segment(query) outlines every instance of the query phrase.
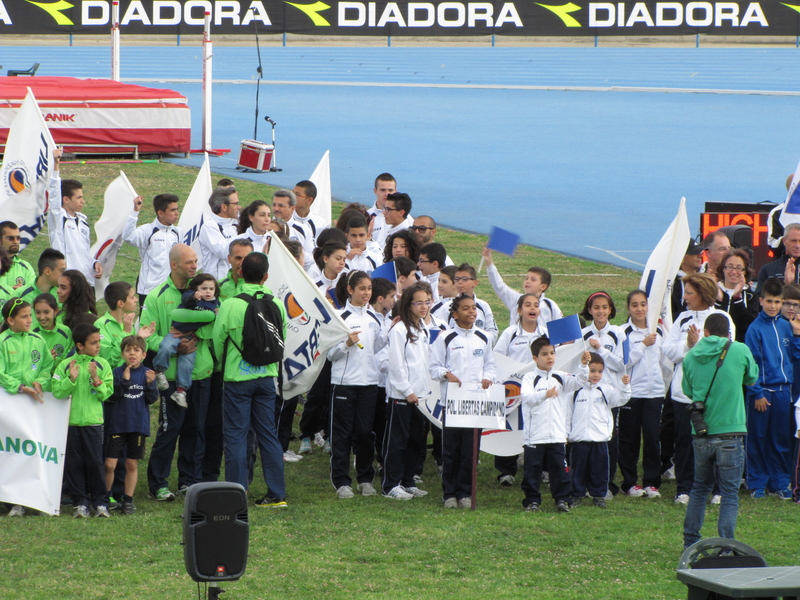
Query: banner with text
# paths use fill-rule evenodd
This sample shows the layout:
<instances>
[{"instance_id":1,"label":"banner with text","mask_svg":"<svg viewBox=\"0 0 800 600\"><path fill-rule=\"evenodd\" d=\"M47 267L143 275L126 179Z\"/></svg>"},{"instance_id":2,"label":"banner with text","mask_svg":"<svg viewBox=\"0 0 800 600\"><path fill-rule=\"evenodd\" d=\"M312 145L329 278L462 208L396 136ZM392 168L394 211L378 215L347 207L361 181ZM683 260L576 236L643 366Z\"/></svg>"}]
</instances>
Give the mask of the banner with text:
<instances>
[{"instance_id":1,"label":"banner with text","mask_svg":"<svg viewBox=\"0 0 800 600\"><path fill-rule=\"evenodd\" d=\"M50 393L44 392L44 403L39 403L26 394L10 394L0 387L0 502L30 507L52 515L59 514L61 494L61 488L70 406L70 400L57 400Z\"/></svg>"},{"instance_id":2,"label":"banner with text","mask_svg":"<svg viewBox=\"0 0 800 600\"><path fill-rule=\"evenodd\" d=\"M449 36L490 34L536 36L684 35L699 34L800 36L800 5L770 1L753 2L745 1L706 2L685 0L662 2L561 2L557 4L498 0L487 2L450 1L418 2L378 2L349 0L290 2L286 0L120 0L121 34L202 34L205 11L211 12L212 34L252 34L256 26L261 34L282 33L333 35ZM33 34L75 33L94 34L109 32L111 24L111 0L82 0L70 2L31 2L24 0L0 0L0 33Z\"/></svg>"},{"instance_id":3,"label":"banner with text","mask_svg":"<svg viewBox=\"0 0 800 600\"><path fill-rule=\"evenodd\" d=\"M506 406L505 387L500 384L493 384L487 389L483 389L481 383L465 383L461 384L449 383L447 387L446 411L445 426L461 428L479 428L500 429L505 427L505 410Z\"/></svg>"}]
</instances>

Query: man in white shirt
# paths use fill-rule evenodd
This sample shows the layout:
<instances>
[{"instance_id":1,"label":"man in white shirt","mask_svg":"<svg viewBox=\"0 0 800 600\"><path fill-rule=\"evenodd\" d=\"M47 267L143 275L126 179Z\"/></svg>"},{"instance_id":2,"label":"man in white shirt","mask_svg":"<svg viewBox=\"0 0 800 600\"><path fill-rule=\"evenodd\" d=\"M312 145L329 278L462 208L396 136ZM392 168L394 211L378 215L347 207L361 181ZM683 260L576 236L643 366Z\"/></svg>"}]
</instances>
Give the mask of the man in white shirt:
<instances>
[{"instance_id":1,"label":"man in white shirt","mask_svg":"<svg viewBox=\"0 0 800 600\"><path fill-rule=\"evenodd\" d=\"M144 200L139 196L134 199L134 207L125 224L123 235L124 241L138 248L141 262L136 288L140 298L140 306L144 305L145 297L159 284L166 280L170 273L169 252L174 245L182 242L183 234L175 225L179 220L178 197L172 194L158 194L153 199L153 207L157 217L153 222L137 227L138 217Z\"/></svg>"},{"instance_id":2,"label":"man in white shirt","mask_svg":"<svg viewBox=\"0 0 800 600\"><path fill-rule=\"evenodd\" d=\"M203 272L212 274L218 281L225 277L229 268L228 259L230 241L238 236L239 197L234 186L215 188L209 199L209 205L212 211L212 218L204 222L199 235L200 247Z\"/></svg>"},{"instance_id":3,"label":"man in white shirt","mask_svg":"<svg viewBox=\"0 0 800 600\"><path fill-rule=\"evenodd\" d=\"M60 190L61 200L56 199L51 203L47 217L51 247L60 251L66 256L66 269L74 269L79 271L84 275L91 286L103 275L102 265L91 255L91 242L90 227L86 215L80 212L85 203L82 185L79 181L72 179L60 180L58 173L54 172L51 178L51 189L60 183Z\"/></svg>"},{"instance_id":4,"label":"man in white shirt","mask_svg":"<svg viewBox=\"0 0 800 600\"><path fill-rule=\"evenodd\" d=\"M437 226L435 221L431 216L423 215L414 219L409 229L415 236L421 248L427 244L435 242L435 238ZM455 265L448 255L445 262L441 267Z\"/></svg>"},{"instance_id":5,"label":"man in white shirt","mask_svg":"<svg viewBox=\"0 0 800 600\"><path fill-rule=\"evenodd\" d=\"M304 180L297 183L293 190L296 200L292 228L298 232L297 240L303 244L304 254L306 262L305 268L308 268L313 260L308 258L313 256L313 252L316 247L316 242L320 233L330 225L325 220L317 215L311 213L310 209L317 195L317 189L314 183L308 180Z\"/></svg>"},{"instance_id":6,"label":"man in white shirt","mask_svg":"<svg viewBox=\"0 0 800 600\"><path fill-rule=\"evenodd\" d=\"M376 199L374 205L366 212L373 217L372 226L372 241L381 241L381 250L388 236L384 233L387 228L383 212L387 196L396 192L396 180L390 173L382 173L376 177L373 192ZM409 215L407 218L409 227L413 222L413 218Z\"/></svg>"}]
</instances>

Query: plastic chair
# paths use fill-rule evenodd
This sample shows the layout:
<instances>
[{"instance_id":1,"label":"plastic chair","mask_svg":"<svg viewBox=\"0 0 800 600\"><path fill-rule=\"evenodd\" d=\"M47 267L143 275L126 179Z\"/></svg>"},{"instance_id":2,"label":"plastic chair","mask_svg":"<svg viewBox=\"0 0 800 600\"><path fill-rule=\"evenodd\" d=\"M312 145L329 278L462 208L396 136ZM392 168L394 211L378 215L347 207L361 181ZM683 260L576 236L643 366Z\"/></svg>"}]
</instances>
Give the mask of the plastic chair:
<instances>
[{"instance_id":1,"label":"plastic chair","mask_svg":"<svg viewBox=\"0 0 800 600\"><path fill-rule=\"evenodd\" d=\"M751 567L767 567L768 565L760 553L748 545L733 539L716 537L700 540L685 550L680 558L678 569L746 568Z\"/></svg>"},{"instance_id":2,"label":"plastic chair","mask_svg":"<svg viewBox=\"0 0 800 600\"><path fill-rule=\"evenodd\" d=\"M26 70L8 70L7 76L34 76L38 69L41 63L35 63L30 69Z\"/></svg>"}]
</instances>

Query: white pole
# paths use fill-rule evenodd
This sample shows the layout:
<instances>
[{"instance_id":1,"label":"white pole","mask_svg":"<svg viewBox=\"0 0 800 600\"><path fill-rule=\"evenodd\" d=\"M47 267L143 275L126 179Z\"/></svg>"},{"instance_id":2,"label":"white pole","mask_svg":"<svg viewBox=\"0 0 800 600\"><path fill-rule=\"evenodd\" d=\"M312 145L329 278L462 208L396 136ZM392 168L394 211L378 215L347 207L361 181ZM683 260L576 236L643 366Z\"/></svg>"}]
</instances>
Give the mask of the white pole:
<instances>
[{"instance_id":1,"label":"white pole","mask_svg":"<svg viewBox=\"0 0 800 600\"><path fill-rule=\"evenodd\" d=\"M210 36L211 13L206 11L205 18L203 45L203 108L202 131L202 149L207 152L212 150L211 132L212 118L212 42Z\"/></svg>"},{"instance_id":2,"label":"white pole","mask_svg":"<svg viewBox=\"0 0 800 600\"><path fill-rule=\"evenodd\" d=\"M119 19L119 0L114 0L112 4L112 17L111 40L112 59L111 72L111 79L118 82L120 81L120 42Z\"/></svg>"}]
</instances>

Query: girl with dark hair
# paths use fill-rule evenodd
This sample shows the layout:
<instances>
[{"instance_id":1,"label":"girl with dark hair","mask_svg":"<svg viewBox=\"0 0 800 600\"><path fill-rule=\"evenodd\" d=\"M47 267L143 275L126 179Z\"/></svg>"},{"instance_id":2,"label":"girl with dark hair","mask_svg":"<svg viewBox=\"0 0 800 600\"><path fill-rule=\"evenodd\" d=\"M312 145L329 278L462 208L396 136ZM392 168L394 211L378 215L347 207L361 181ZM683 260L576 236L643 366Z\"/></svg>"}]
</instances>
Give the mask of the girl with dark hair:
<instances>
[{"instance_id":1,"label":"girl with dark hair","mask_svg":"<svg viewBox=\"0 0 800 600\"><path fill-rule=\"evenodd\" d=\"M483 331L476 328L477 308L473 297L462 294L453 299L450 309L450 318L456 323L453 330L441 333L432 347L430 373L432 378L441 382L440 402L446 406L448 383L480 383L485 390L491 385L496 375L496 369L490 337ZM471 476L473 461L473 430L468 428L448 428L446 424L447 414L443 410L443 466L442 477L444 508L471 508L472 485Z\"/></svg>"},{"instance_id":2,"label":"girl with dark hair","mask_svg":"<svg viewBox=\"0 0 800 600\"><path fill-rule=\"evenodd\" d=\"M352 332L347 339L332 348L327 354L331 364L331 424L330 433L331 455L331 481L339 498L352 498L354 494L349 473L351 448L355 456L356 480L358 484L358 490L363 496L377 495L372 483L375 473L373 465L374 446L372 430L379 377L377 354L387 342L381 335L379 320L369 305L372 293L372 284L369 275L362 271L353 271L341 278L337 286L337 293L343 286L346 294L345 306L340 315Z\"/></svg>"},{"instance_id":3,"label":"girl with dark hair","mask_svg":"<svg viewBox=\"0 0 800 600\"><path fill-rule=\"evenodd\" d=\"M249 205L240 215L238 229L239 237L250 239L253 243L255 251L262 252L266 254L269 250L269 242L272 232L270 227L271 219L271 210L269 205L263 200L256 200Z\"/></svg>"},{"instance_id":4,"label":"girl with dark hair","mask_svg":"<svg viewBox=\"0 0 800 600\"><path fill-rule=\"evenodd\" d=\"M591 323L582 329L584 342L590 346L589 351L597 353L604 361L603 377L601 381L617 389L621 388L621 378L624 373L624 368L622 344L622 334L619 327L608 322L616 316L616 310L613 300L606 291L598 291L588 297L580 316ZM613 412L615 425L611 439L608 443L609 466L608 493L607 499L619 492L619 488L613 480L617 470L618 450L618 429L616 425L616 419L619 409L614 407Z\"/></svg>"},{"instance_id":5,"label":"girl with dark hair","mask_svg":"<svg viewBox=\"0 0 800 600\"><path fill-rule=\"evenodd\" d=\"M383 255L384 263L388 263L394 258L402 256L411 259L416 266L417 261L418 263L420 246L414 234L408 230L401 230L388 237L386 242Z\"/></svg>"},{"instance_id":6,"label":"girl with dark hair","mask_svg":"<svg viewBox=\"0 0 800 600\"><path fill-rule=\"evenodd\" d=\"M57 291L58 301L62 306L62 312L60 316L64 325L71 328L76 316L88 313L98 316L96 305L94 289L89 284L85 277L80 271L72 269L63 272L59 278Z\"/></svg>"},{"instance_id":7,"label":"girl with dark hair","mask_svg":"<svg viewBox=\"0 0 800 600\"><path fill-rule=\"evenodd\" d=\"M429 284L417 283L408 288L401 297L398 309L399 320L390 328L387 384L386 388L388 406L384 445L385 453L382 485L384 497L405 500L429 494L417 487L414 479L419 461L417 449L424 443L425 417L415 407L431 393L428 386L429 341L430 333L424 322L432 303Z\"/></svg>"},{"instance_id":8,"label":"girl with dark hair","mask_svg":"<svg viewBox=\"0 0 800 600\"><path fill-rule=\"evenodd\" d=\"M60 363L70 352L74 346L70 329L65 325L58 323L59 308L55 297L49 293L44 293L37 296L33 303L33 311L38 324L32 331L44 339L54 360L53 368L57 367Z\"/></svg>"}]
</instances>

